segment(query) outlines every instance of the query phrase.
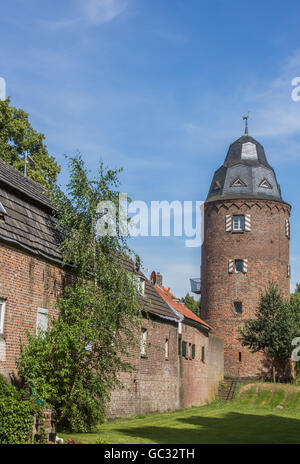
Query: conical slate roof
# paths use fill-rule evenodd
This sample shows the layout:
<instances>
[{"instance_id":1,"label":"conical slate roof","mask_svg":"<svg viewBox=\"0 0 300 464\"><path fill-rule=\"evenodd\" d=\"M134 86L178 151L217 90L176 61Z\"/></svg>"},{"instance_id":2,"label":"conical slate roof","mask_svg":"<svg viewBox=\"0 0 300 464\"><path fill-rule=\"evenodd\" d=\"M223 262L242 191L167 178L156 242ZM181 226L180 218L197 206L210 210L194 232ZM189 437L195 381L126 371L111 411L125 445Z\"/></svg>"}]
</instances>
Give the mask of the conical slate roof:
<instances>
[{"instance_id":1,"label":"conical slate roof","mask_svg":"<svg viewBox=\"0 0 300 464\"><path fill-rule=\"evenodd\" d=\"M206 202L208 202L225 199L266 199L282 201L280 188L274 171L267 161L263 146L249 135L245 134L231 145L224 163L222 167L215 172Z\"/></svg>"}]
</instances>

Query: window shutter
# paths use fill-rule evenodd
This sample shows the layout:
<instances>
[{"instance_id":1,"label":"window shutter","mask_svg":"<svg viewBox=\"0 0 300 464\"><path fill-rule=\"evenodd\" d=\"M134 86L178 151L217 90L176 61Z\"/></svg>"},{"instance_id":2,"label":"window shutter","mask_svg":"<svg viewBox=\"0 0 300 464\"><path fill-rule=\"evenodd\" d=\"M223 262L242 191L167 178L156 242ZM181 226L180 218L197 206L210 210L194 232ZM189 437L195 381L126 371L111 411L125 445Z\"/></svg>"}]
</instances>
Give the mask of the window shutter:
<instances>
[{"instance_id":1,"label":"window shutter","mask_svg":"<svg viewBox=\"0 0 300 464\"><path fill-rule=\"evenodd\" d=\"M251 230L251 215L249 214L245 216L245 230L246 232L250 232Z\"/></svg>"},{"instance_id":2,"label":"window shutter","mask_svg":"<svg viewBox=\"0 0 300 464\"><path fill-rule=\"evenodd\" d=\"M181 335L179 335L178 342L178 355L181 356L182 352L182 339Z\"/></svg>"},{"instance_id":3,"label":"window shutter","mask_svg":"<svg viewBox=\"0 0 300 464\"><path fill-rule=\"evenodd\" d=\"M192 346L192 359L195 359L195 350L196 348L194 343Z\"/></svg>"},{"instance_id":4,"label":"window shutter","mask_svg":"<svg viewBox=\"0 0 300 464\"><path fill-rule=\"evenodd\" d=\"M246 260L243 260L243 273L246 273L244 274L248 273L248 259L244 259Z\"/></svg>"},{"instance_id":5,"label":"window shutter","mask_svg":"<svg viewBox=\"0 0 300 464\"><path fill-rule=\"evenodd\" d=\"M228 265L228 270L229 274L233 274L234 270L234 260L232 259L230 259Z\"/></svg>"},{"instance_id":6,"label":"window shutter","mask_svg":"<svg viewBox=\"0 0 300 464\"><path fill-rule=\"evenodd\" d=\"M201 354L201 358L202 362L205 362L205 347L202 347Z\"/></svg>"},{"instance_id":7,"label":"window shutter","mask_svg":"<svg viewBox=\"0 0 300 464\"><path fill-rule=\"evenodd\" d=\"M232 216L230 215L226 215L226 232L231 232L232 230Z\"/></svg>"},{"instance_id":8,"label":"window shutter","mask_svg":"<svg viewBox=\"0 0 300 464\"><path fill-rule=\"evenodd\" d=\"M37 314L36 329L36 335L37 335L42 332L46 332L48 328L48 310L43 308L38 308Z\"/></svg>"},{"instance_id":9,"label":"window shutter","mask_svg":"<svg viewBox=\"0 0 300 464\"><path fill-rule=\"evenodd\" d=\"M185 357L186 357L186 354L187 342L184 342L183 340L182 345L182 356Z\"/></svg>"},{"instance_id":10,"label":"window shutter","mask_svg":"<svg viewBox=\"0 0 300 464\"><path fill-rule=\"evenodd\" d=\"M290 222L287 218L286 223L286 237L289 238L290 238Z\"/></svg>"}]
</instances>

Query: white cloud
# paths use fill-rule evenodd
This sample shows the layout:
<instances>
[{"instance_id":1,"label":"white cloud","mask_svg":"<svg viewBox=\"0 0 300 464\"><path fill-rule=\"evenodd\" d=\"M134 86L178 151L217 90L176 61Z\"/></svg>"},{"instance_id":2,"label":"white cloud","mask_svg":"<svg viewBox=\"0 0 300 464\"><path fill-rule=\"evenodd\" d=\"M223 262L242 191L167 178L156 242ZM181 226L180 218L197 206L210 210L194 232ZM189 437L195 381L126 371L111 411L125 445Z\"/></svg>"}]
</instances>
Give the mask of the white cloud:
<instances>
[{"instance_id":1,"label":"white cloud","mask_svg":"<svg viewBox=\"0 0 300 464\"><path fill-rule=\"evenodd\" d=\"M98 24L105 23L111 21L124 12L127 7L127 0L85 0L82 4L82 10L84 14L86 20L90 23L94 24Z\"/></svg>"},{"instance_id":2,"label":"white cloud","mask_svg":"<svg viewBox=\"0 0 300 464\"><path fill-rule=\"evenodd\" d=\"M126 9L128 5L128 0L77 0L77 6L71 14L64 18L59 18L55 21L43 20L39 21L43 28L47 28L50 30L59 30L68 29L83 23L93 26L110 22L123 13Z\"/></svg>"}]
</instances>

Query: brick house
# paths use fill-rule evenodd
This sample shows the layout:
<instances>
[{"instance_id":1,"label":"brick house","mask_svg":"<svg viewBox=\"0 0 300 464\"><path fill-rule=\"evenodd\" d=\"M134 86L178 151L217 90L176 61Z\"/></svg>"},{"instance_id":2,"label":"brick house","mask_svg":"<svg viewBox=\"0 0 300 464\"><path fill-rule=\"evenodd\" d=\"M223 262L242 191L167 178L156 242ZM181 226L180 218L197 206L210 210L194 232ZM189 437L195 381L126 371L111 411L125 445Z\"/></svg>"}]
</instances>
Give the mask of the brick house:
<instances>
[{"instance_id":1,"label":"brick house","mask_svg":"<svg viewBox=\"0 0 300 464\"><path fill-rule=\"evenodd\" d=\"M62 267L59 236L56 230L50 202L42 186L24 176L14 168L0 160L0 372L9 379L12 373L16 373L16 359L19 353L21 342L26 342L26 330L35 335L39 327L46 329L48 324L48 318L59 316L54 304L71 276L71 270ZM223 373L223 350L222 341L211 334L211 326L196 318L183 307L178 308L173 296L170 303L168 293L149 280L132 265L131 271L141 280L141 296L145 314L139 349L133 352L131 361L135 368L131 376L120 372L120 377L124 382L126 388L113 392L107 415L112 418L148 412L171 410L181 407L203 404L213 397ZM204 355L201 354L204 346Z\"/></svg>"}]
</instances>

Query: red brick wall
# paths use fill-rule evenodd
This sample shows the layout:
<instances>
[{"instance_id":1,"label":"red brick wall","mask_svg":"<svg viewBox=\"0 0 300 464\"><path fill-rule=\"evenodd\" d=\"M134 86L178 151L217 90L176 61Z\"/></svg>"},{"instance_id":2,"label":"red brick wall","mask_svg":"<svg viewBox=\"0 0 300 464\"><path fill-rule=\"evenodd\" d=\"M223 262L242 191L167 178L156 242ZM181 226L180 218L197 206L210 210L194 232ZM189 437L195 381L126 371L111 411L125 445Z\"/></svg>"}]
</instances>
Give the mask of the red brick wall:
<instances>
[{"instance_id":1,"label":"red brick wall","mask_svg":"<svg viewBox=\"0 0 300 464\"><path fill-rule=\"evenodd\" d=\"M208 335L192 325L182 324L182 330L181 339L191 346L195 344L195 358L192 360L192 351L184 357L178 355L178 325L158 318L152 322L145 319L143 325L147 330L147 338L148 344L146 357L142 357L139 348L133 352L131 362L137 369L132 375L126 374L120 374L120 379L124 384L126 388L115 390L111 396L111 401L108 408L108 417L112 419L119 417L126 417L154 412L163 412L185 407L202 405L213 399L220 381L223 377L223 343L216 344L213 350L215 356L210 356L209 339ZM169 359L165 360L165 341L167 337L169 341ZM201 361L201 351L202 345L205 349L205 361ZM213 366L209 371L210 359Z\"/></svg>"},{"instance_id":2,"label":"red brick wall","mask_svg":"<svg viewBox=\"0 0 300 464\"><path fill-rule=\"evenodd\" d=\"M145 318L144 326L147 330L147 357L140 357L140 346L133 352L131 361L136 370L131 374L120 373L120 379L125 383L125 388L113 392L108 412L109 417L114 418L153 412L160 412L205 403L212 397L220 378L216 378L212 383L208 378L208 336L197 328L186 324L182 324L182 339L188 343L196 345L196 359L185 359L178 356L178 323L155 317L151 320ZM19 354L21 342L26 342L26 329L34 335L36 331L37 308L49 309L49 317L57 316L58 312L55 308L56 299L62 290L66 277L65 272L59 267L17 249L0 245L0 298L6 300L6 309L4 325L4 338L0 336L0 372L6 376L16 368L15 361ZM165 358L165 340L169 339L169 358ZM201 346L205 346L205 363L201 361ZM221 371L224 365L219 365ZM219 364L222 364L221 355Z\"/></svg>"},{"instance_id":3,"label":"red brick wall","mask_svg":"<svg viewBox=\"0 0 300 464\"><path fill-rule=\"evenodd\" d=\"M20 348L20 343L26 341L26 330L35 335L36 327L37 311L39 307L49 310L49 317L55 316L58 312L55 308L55 301L61 290L66 273L57 266L44 261L38 258L13 248L6 247L0 244L0 298L6 300L4 327L4 338L0 335L1 348L0 359L0 372L6 375L16 368L15 360L18 356Z\"/></svg>"},{"instance_id":4,"label":"red brick wall","mask_svg":"<svg viewBox=\"0 0 300 464\"><path fill-rule=\"evenodd\" d=\"M286 236L285 229L285 222L290 216L290 206L280 202L261 200L220 201L205 204L205 235L202 250L202 283L201 316L215 328L214 332L224 340L225 356L225 376L236 376L239 370L241 377L253 377L260 374L263 369L261 354L250 354L239 342L239 328L245 319L253 318L259 302L260 293L266 289L269 281L273 281L277 283L284 297L288 298L290 290L290 281L287 275L287 267L289 263L289 240ZM242 215L251 214L251 231L242 233L226 232L225 226L226 220L226 215ZM228 274L228 263L230 259L248 259L248 274ZM243 316L236 316L234 310L234 301L241 301L243 305ZM242 362L238 361L240 352L242 357Z\"/></svg>"},{"instance_id":5,"label":"red brick wall","mask_svg":"<svg viewBox=\"0 0 300 464\"><path fill-rule=\"evenodd\" d=\"M141 356L140 346L136 347L129 360L136 370L132 374L126 373L120 373L119 379L125 384L125 389L118 389L113 392L111 396L111 401L108 408L108 417L113 418L130 416L153 412L161 412L178 408L179 404L178 363L178 346L177 341L178 325L171 322L164 322L162 319L156 318L152 320L144 319L143 324L143 328L147 329L147 345L145 357ZM165 340L169 339L169 358L165 359Z\"/></svg>"},{"instance_id":6,"label":"red brick wall","mask_svg":"<svg viewBox=\"0 0 300 464\"><path fill-rule=\"evenodd\" d=\"M200 405L208 402L209 398L208 365L208 348L209 338L207 334L192 326L186 324L182 324L182 341L186 341L188 346L190 346L190 355L188 355L188 349L186 357L181 356L179 359L181 383L182 388L181 403L181 407L187 407ZM191 345L195 344L195 358L192 359ZM202 347L204 347L204 361L202 361L201 356Z\"/></svg>"}]
</instances>

